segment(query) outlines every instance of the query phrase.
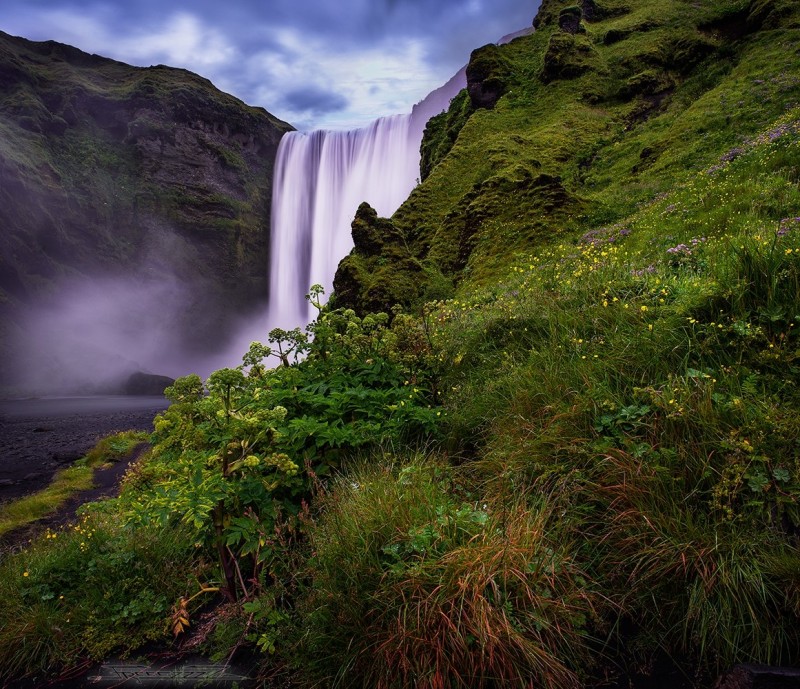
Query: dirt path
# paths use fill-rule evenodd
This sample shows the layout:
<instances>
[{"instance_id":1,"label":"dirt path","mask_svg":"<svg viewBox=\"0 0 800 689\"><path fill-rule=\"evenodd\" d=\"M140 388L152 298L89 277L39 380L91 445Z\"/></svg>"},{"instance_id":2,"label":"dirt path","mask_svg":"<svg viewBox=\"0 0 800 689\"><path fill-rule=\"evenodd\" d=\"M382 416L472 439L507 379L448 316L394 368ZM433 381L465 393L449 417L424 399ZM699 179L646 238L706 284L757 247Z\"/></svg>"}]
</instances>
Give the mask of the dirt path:
<instances>
[{"instance_id":1,"label":"dirt path","mask_svg":"<svg viewBox=\"0 0 800 689\"><path fill-rule=\"evenodd\" d=\"M57 471L70 465L85 454L103 437L118 431L134 430L153 431L153 417L167 406L166 400L155 398L88 398L0 401L0 504L40 490L49 484Z\"/></svg>"},{"instance_id":2,"label":"dirt path","mask_svg":"<svg viewBox=\"0 0 800 689\"><path fill-rule=\"evenodd\" d=\"M0 553L12 552L21 548L37 535L48 528L54 529L74 521L76 517L75 512L83 504L118 494L119 484L129 466L140 459L150 446L148 443L140 443L125 457L107 467L96 469L93 477L94 487L76 494L69 499L54 512L47 516L35 522L11 531L0 537Z\"/></svg>"}]
</instances>

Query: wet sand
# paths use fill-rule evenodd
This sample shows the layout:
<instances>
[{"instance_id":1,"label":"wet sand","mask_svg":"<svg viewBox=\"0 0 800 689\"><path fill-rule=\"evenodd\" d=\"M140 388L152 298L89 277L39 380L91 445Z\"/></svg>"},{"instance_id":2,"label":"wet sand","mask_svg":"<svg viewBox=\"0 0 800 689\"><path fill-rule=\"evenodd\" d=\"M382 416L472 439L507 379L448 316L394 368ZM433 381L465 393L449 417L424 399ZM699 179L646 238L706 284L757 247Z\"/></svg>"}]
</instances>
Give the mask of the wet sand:
<instances>
[{"instance_id":1,"label":"wet sand","mask_svg":"<svg viewBox=\"0 0 800 689\"><path fill-rule=\"evenodd\" d=\"M0 502L11 500L41 489L48 485L54 473L78 460L104 436L118 431L133 430L152 431L153 417L169 404L163 397L95 396L91 397L45 398L0 401Z\"/></svg>"}]
</instances>

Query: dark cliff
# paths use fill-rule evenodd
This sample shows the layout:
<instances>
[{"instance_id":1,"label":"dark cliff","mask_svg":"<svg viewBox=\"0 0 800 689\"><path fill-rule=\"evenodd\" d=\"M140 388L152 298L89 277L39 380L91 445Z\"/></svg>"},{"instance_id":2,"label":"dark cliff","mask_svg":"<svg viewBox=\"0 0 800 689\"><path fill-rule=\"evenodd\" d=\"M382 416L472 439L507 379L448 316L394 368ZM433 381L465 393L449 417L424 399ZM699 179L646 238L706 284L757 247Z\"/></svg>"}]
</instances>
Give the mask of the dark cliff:
<instances>
[{"instance_id":1,"label":"dark cliff","mask_svg":"<svg viewBox=\"0 0 800 689\"><path fill-rule=\"evenodd\" d=\"M177 326L187 348L201 352L218 347L234 320L266 300L271 183L276 149L282 135L293 128L260 108L251 107L215 88L209 81L187 71L160 66L140 69L53 42L36 43L0 33L0 318L5 355L11 338L25 339L22 322L30 306L83 279L128 276L140 281L169 279L191 297L180 304Z\"/></svg>"}]
</instances>

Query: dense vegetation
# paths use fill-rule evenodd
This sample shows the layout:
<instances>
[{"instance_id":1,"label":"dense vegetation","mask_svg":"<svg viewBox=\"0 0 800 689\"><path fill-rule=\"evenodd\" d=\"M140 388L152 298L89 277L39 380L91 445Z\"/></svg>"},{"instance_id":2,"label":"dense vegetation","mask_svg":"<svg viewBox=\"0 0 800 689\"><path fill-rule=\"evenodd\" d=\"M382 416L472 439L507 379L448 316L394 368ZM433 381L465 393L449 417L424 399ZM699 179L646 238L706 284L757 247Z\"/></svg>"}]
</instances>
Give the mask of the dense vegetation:
<instances>
[{"instance_id":1,"label":"dense vegetation","mask_svg":"<svg viewBox=\"0 0 800 689\"><path fill-rule=\"evenodd\" d=\"M263 654L265 668L287 668L299 682L368 687L537 686L565 688L646 674L665 660L701 685L737 662L800 664L800 54L799 10L790 2L544 3L535 35L517 40L494 56L513 79L492 109L466 110L464 96L453 103L457 111L430 124L427 141L430 174L392 221L398 233L414 224L407 257L427 279L407 312L359 313L341 304L321 307L316 287L308 296L321 312L306 331L273 331L266 345L253 345L239 368L178 380L169 392L174 404L157 421L152 454L128 475L120 498L91 507L74 529L50 535L1 565L0 664L9 675L37 672L173 632L222 659L243 643ZM358 253L348 258L352 276L381 257ZM224 602L197 625L199 606L220 593ZM391 287L363 283L364 295L391 295ZM454 142L432 145L438 126ZM473 227L470 237L446 232Z\"/></svg>"}]
</instances>

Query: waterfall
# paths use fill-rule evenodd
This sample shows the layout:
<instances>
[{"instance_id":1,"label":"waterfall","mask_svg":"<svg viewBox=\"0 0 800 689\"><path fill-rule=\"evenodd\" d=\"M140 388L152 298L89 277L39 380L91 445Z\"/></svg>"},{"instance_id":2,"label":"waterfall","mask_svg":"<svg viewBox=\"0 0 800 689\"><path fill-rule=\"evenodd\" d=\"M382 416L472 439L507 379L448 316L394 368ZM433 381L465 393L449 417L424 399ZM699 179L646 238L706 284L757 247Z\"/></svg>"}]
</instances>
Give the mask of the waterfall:
<instances>
[{"instance_id":1,"label":"waterfall","mask_svg":"<svg viewBox=\"0 0 800 689\"><path fill-rule=\"evenodd\" d=\"M337 265L352 249L351 224L360 203L367 200L381 216L388 217L405 201L419 177L419 148L427 120L449 108L450 100L467 85L465 66L445 84L414 106L410 114L381 118L367 126L349 131L316 131L309 133L291 132L281 139L275 163L272 204L268 307L265 317L244 322L225 351L204 361L198 368L209 372L237 361L253 340L266 341L266 335L273 328L302 328L317 315L305 300L308 287L319 282L329 295ZM500 44L533 31L529 28L504 37Z\"/></svg>"},{"instance_id":2,"label":"waterfall","mask_svg":"<svg viewBox=\"0 0 800 689\"><path fill-rule=\"evenodd\" d=\"M291 328L305 325L315 316L304 297L311 285L319 283L330 293L337 264L352 249L351 222L360 203L366 201L383 217L391 216L414 188L419 176L419 149L424 129L429 118L447 109L451 100L466 84L466 66L445 84L431 93L413 108L410 114L380 118L366 127L349 131L315 131L308 134L293 131L281 139L276 160L272 205L270 260L269 327ZM501 38L500 45L531 32L531 27Z\"/></svg>"},{"instance_id":3,"label":"waterfall","mask_svg":"<svg viewBox=\"0 0 800 689\"><path fill-rule=\"evenodd\" d=\"M390 216L408 196L419 175L419 141L414 134L411 115L397 115L378 119L366 127L349 131L317 131L307 134L292 132L282 138L278 152L273 196L270 280L270 322L280 327L294 327L306 323L312 316L304 297L312 284L321 283L329 293L337 264L352 248L350 226L359 204L366 200L383 216Z\"/></svg>"},{"instance_id":4,"label":"waterfall","mask_svg":"<svg viewBox=\"0 0 800 689\"><path fill-rule=\"evenodd\" d=\"M383 117L362 128L346 131L290 132L281 139L275 166L271 229L269 314L270 327L292 328L307 324L314 316L304 297L311 284L322 284L329 295L338 262L352 249L351 224L360 203L366 201L383 217L390 217L406 199L418 181L420 156L419 149L425 125L430 117L445 110L451 100L467 82L462 69L449 81L416 105L410 114Z\"/></svg>"}]
</instances>

